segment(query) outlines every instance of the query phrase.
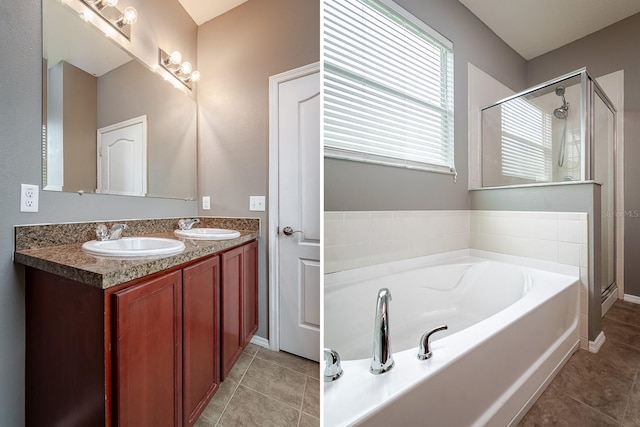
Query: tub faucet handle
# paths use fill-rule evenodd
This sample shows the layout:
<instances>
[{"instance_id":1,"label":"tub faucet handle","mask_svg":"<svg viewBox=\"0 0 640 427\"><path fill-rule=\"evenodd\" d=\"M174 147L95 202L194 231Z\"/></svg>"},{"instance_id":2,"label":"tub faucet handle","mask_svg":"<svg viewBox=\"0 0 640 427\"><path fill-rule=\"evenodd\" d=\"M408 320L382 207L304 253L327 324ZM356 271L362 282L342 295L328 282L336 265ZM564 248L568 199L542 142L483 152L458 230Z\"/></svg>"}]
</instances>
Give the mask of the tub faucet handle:
<instances>
[{"instance_id":1,"label":"tub faucet handle","mask_svg":"<svg viewBox=\"0 0 640 427\"><path fill-rule=\"evenodd\" d=\"M447 325L443 325L428 331L424 333L420 340L419 346L418 359L423 360L429 359L432 355L432 351L430 350L429 341L430 336L437 332L448 329Z\"/></svg>"},{"instance_id":2,"label":"tub faucet handle","mask_svg":"<svg viewBox=\"0 0 640 427\"><path fill-rule=\"evenodd\" d=\"M340 363L340 359L339 355L336 351L331 349L325 348L324 351L325 366L324 375L324 382L331 382L335 381L341 377L343 373Z\"/></svg>"}]
</instances>

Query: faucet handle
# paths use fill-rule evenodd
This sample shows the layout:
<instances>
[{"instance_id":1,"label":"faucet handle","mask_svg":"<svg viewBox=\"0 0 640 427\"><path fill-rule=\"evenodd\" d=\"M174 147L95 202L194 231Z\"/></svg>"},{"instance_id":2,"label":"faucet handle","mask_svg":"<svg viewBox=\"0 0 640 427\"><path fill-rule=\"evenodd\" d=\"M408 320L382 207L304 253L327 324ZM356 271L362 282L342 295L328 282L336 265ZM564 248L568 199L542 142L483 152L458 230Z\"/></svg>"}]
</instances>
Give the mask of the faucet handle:
<instances>
[{"instance_id":1,"label":"faucet handle","mask_svg":"<svg viewBox=\"0 0 640 427\"><path fill-rule=\"evenodd\" d=\"M420 340L419 347L419 351L417 356L419 360L424 360L428 359L432 356L432 352L429 346L429 339L431 335L437 332L448 329L447 325L443 325L428 331L424 333Z\"/></svg>"},{"instance_id":2,"label":"faucet handle","mask_svg":"<svg viewBox=\"0 0 640 427\"><path fill-rule=\"evenodd\" d=\"M96 235L96 240L100 241L105 240L107 240L109 235L109 231L106 226L105 224L100 224L96 227L95 231Z\"/></svg>"},{"instance_id":3,"label":"faucet handle","mask_svg":"<svg viewBox=\"0 0 640 427\"><path fill-rule=\"evenodd\" d=\"M335 381L341 377L343 373L343 371L340 365L340 359L339 355L336 351L331 349L325 348L324 351L324 358L326 363L324 373L324 382L331 382Z\"/></svg>"},{"instance_id":4,"label":"faucet handle","mask_svg":"<svg viewBox=\"0 0 640 427\"><path fill-rule=\"evenodd\" d=\"M200 223L200 219L196 218L192 219L180 219L178 222L178 226L180 230L187 230L191 229L194 224L199 223Z\"/></svg>"}]
</instances>

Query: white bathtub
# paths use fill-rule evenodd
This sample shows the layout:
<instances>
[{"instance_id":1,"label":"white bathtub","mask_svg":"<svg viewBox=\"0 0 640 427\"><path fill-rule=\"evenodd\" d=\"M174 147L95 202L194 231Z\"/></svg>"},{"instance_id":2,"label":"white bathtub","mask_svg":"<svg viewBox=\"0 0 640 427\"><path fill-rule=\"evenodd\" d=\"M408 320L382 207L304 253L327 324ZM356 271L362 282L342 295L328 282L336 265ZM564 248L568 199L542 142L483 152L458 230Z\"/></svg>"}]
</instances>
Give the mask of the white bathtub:
<instances>
[{"instance_id":1,"label":"white bathtub","mask_svg":"<svg viewBox=\"0 0 640 427\"><path fill-rule=\"evenodd\" d=\"M357 424L362 425L503 426L517 423L564 363L579 346L578 321L579 273L577 268L472 250L466 250L439 255L326 275L324 303L324 346L336 350L341 356L344 375L334 383L324 383L324 425L328 427ZM374 315L377 291L383 287L389 288L393 297L389 310L390 335L395 367L384 375L369 374L373 338ZM446 323L450 329L431 336L433 357L425 362L416 358L419 338L425 331Z\"/></svg>"}]
</instances>

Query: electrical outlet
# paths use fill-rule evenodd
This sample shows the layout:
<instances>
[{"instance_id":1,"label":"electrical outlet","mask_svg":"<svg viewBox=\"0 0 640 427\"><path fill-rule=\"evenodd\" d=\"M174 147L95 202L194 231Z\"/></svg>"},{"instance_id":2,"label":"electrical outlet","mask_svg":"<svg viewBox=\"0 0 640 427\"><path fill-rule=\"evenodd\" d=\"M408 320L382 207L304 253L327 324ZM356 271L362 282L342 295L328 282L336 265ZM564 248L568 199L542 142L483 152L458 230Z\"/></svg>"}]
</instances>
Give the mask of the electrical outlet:
<instances>
[{"instance_id":1,"label":"electrical outlet","mask_svg":"<svg viewBox=\"0 0 640 427\"><path fill-rule=\"evenodd\" d=\"M39 185L21 184L20 208L20 212L38 212L39 190Z\"/></svg>"},{"instance_id":2,"label":"electrical outlet","mask_svg":"<svg viewBox=\"0 0 640 427\"><path fill-rule=\"evenodd\" d=\"M211 209L210 204L210 196L203 196L202 199L202 209L205 210L209 210Z\"/></svg>"},{"instance_id":3,"label":"electrical outlet","mask_svg":"<svg viewBox=\"0 0 640 427\"><path fill-rule=\"evenodd\" d=\"M265 211L265 196L250 196L250 203L249 210L252 211Z\"/></svg>"}]
</instances>

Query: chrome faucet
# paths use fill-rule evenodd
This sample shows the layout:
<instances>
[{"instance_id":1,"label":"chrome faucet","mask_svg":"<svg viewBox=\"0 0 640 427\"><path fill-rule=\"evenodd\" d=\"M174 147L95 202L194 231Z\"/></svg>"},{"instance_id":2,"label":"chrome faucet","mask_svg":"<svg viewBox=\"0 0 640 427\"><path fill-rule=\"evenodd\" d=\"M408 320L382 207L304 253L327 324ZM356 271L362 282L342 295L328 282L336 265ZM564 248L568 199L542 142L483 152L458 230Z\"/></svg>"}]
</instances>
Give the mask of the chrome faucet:
<instances>
[{"instance_id":1,"label":"chrome faucet","mask_svg":"<svg viewBox=\"0 0 640 427\"><path fill-rule=\"evenodd\" d=\"M340 365L340 359L339 355L336 351L331 349L325 348L324 351L324 358L326 363L324 373L324 382L331 382L335 381L341 377L343 373L343 371Z\"/></svg>"},{"instance_id":2,"label":"chrome faucet","mask_svg":"<svg viewBox=\"0 0 640 427\"><path fill-rule=\"evenodd\" d=\"M112 225L111 230L107 229L106 224L99 224L96 228L96 240L100 241L113 240L121 239L123 230L128 228L127 224L116 224Z\"/></svg>"},{"instance_id":3,"label":"chrome faucet","mask_svg":"<svg viewBox=\"0 0 640 427\"><path fill-rule=\"evenodd\" d=\"M199 223L200 223L200 220L196 218L192 219L180 219L178 222L178 226L180 230L187 230L191 229L194 224Z\"/></svg>"},{"instance_id":4,"label":"chrome faucet","mask_svg":"<svg viewBox=\"0 0 640 427\"><path fill-rule=\"evenodd\" d=\"M373 359L370 368L370 372L375 375L381 374L390 370L394 365L394 361L392 355L390 343L389 328L389 304L392 299L389 289L385 288L381 288L378 293L376 308L374 333L373 352Z\"/></svg>"}]
</instances>

